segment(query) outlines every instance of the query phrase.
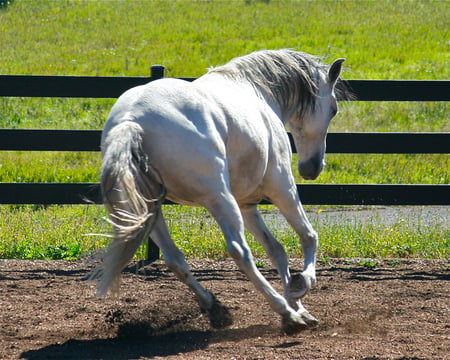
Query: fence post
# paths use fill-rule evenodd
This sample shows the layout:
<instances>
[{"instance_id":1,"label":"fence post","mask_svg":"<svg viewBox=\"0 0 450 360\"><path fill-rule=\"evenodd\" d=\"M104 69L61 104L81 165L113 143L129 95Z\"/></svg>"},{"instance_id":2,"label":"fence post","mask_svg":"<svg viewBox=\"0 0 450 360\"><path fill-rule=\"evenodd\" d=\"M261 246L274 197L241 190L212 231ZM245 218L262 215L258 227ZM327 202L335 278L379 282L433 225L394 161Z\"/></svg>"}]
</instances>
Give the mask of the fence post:
<instances>
[{"instance_id":1,"label":"fence post","mask_svg":"<svg viewBox=\"0 0 450 360\"><path fill-rule=\"evenodd\" d=\"M152 262L158 260L160 257L160 253L159 248L154 242L151 238L150 236L149 236L147 244L147 261Z\"/></svg>"},{"instance_id":2,"label":"fence post","mask_svg":"<svg viewBox=\"0 0 450 360\"><path fill-rule=\"evenodd\" d=\"M160 252L158 247L151 238L150 236L149 236L147 244L147 261L152 262L158 260L160 257ZM155 80L160 79L164 77L164 66L160 65L154 65L152 66L151 67L151 76L152 80Z\"/></svg>"},{"instance_id":3,"label":"fence post","mask_svg":"<svg viewBox=\"0 0 450 360\"><path fill-rule=\"evenodd\" d=\"M160 79L164 77L164 69L165 69L163 65L152 65L151 68L151 76L152 80L155 80Z\"/></svg>"}]
</instances>

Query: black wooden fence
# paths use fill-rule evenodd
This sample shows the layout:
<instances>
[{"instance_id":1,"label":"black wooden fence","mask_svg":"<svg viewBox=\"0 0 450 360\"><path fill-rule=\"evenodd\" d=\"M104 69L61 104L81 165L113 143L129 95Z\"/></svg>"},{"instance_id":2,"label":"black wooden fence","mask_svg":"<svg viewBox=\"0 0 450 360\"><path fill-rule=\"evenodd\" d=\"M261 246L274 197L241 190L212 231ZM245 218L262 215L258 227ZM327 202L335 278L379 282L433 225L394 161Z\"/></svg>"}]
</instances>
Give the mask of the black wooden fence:
<instances>
[{"instance_id":1,"label":"black wooden fence","mask_svg":"<svg viewBox=\"0 0 450 360\"><path fill-rule=\"evenodd\" d=\"M303 204L354 205L450 205L450 185L387 184L298 184ZM86 98L116 98L127 89L161 78L164 74L164 66L156 65L151 68L151 77L109 77L0 75L0 97L63 97ZM329 133L327 139L327 153L450 153L450 133ZM101 132L96 130L44 130L0 129L0 150L7 151L99 151ZM81 204L89 202L101 203L99 183L0 183L0 204ZM345 80L358 101L450 101L450 81L352 80ZM194 78L181 78L191 82Z\"/></svg>"}]
</instances>

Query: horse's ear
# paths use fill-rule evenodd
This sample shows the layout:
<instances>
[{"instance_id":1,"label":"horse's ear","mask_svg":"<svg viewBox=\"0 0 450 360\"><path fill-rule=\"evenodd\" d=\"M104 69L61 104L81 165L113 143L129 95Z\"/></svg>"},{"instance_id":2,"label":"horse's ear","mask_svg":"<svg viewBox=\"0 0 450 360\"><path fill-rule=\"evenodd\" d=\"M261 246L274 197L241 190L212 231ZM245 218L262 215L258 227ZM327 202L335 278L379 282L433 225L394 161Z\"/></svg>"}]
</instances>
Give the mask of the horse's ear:
<instances>
[{"instance_id":1,"label":"horse's ear","mask_svg":"<svg viewBox=\"0 0 450 360\"><path fill-rule=\"evenodd\" d=\"M328 72L328 76L329 82L333 88L337 80L338 79L342 69L342 65L345 60L346 59L341 58L334 61L332 65L330 67Z\"/></svg>"}]
</instances>

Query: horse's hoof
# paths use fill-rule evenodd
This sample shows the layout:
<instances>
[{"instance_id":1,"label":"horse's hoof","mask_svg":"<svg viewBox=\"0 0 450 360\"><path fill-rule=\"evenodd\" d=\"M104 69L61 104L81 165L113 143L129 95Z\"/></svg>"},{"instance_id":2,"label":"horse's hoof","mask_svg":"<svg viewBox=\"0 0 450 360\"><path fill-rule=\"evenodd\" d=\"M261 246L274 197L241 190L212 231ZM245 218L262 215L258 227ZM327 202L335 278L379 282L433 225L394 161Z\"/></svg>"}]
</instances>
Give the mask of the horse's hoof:
<instances>
[{"instance_id":1,"label":"horse's hoof","mask_svg":"<svg viewBox=\"0 0 450 360\"><path fill-rule=\"evenodd\" d=\"M311 287L311 284L306 277L302 274L293 274L289 282L289 292L290 298L292 298L296 300L302 298L308 291Z\"/></svg>"},{"instance_id":2,"label":"horse's hoof","mask_svg":"<svg viewBox=\"0 0 450 360\"><path fill-rule=\"evenodd\" d=\"M221 329L230 326L233 322L232 317L228 309L223 305L218 300L214 298L214 301L212 307L206 310L207 315L210 321L211 326L216 329Z\"/></svg>"},{"instance_id":3,"label":"horse's hoof","mask_svg":"<svg viewBox=\"0 0 450 360\"><path fill-rule=\"evenodd\" d=\"M310 329L317 327L318 323L318 320L308 312L306 311L300 313L299 314L304 322L307 324L308 328L312 328Z\"/></svg>"},{"instance_id":4,"label":"horse's hoof","mask_svg":"<svg viewBox=\"0 0 450 360\"><path fill-rule=\"evenodd\" d=\"M282 328L284 332L288 335L292 335L301 331L308 329L308 325L307 324L299 314L294 313L290 313L289 315L282 317Z\"/></svg>"}]
</instances>

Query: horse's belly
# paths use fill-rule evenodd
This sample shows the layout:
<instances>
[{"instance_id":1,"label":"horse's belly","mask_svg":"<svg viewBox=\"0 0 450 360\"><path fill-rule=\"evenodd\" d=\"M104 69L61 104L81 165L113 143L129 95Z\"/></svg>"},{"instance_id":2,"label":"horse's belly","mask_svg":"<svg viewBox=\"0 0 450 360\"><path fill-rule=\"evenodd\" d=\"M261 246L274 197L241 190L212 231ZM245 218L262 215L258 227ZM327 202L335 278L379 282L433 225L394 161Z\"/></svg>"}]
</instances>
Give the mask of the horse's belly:
<instances>
[{"instance_id":1,"label":"horse's belly","mask_svg":"<svg viewBox=\"0 0 450 360\"><path fill-rule=\"evenodd\" d=\"M166 197L166 199L174 203L182 205L197 207L199 206L203 206L203 205L194 200L190 199L187 199L179 197L173 194L168 194Z\"/></svg>"}]
</instances>

